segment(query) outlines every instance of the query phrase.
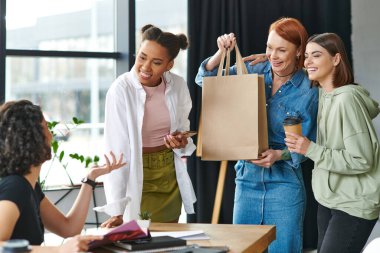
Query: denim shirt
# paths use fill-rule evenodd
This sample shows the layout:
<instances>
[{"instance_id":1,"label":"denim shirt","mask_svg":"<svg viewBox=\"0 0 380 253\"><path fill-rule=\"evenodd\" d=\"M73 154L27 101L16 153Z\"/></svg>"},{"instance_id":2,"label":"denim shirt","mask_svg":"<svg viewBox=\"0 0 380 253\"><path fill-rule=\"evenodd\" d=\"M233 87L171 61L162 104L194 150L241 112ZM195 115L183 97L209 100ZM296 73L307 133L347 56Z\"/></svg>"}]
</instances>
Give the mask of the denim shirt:
<instances>
[{"instance_id":1,"label":"denim shirt","mask_svg":"<svg viewBox=\"0 0 380 253\"><path fill-rule=\"evenodd\" d=\"M268 127L268 143L270 148L276 150L282 150L287 149L284 141L285 135L283 127L283 120L289 116L294 116L302 119L302 134L312 141L316 139L318 100L318 89L315 87L311 87L311 83L303 69L298 70L291 78L278 89L276 93L272 96L272 75L270 62L266 61L252 66L247 62L245 63L249 74L250 73L264 74L266 99ZM202 86L203 77L217 75L217 67L211 71L207 71L205 67L209 59L209 58L202 62L197 74L195 81L199 86ZM297 169L300 164L305 158L301 155L295 153L291 153L291 160L287 160L288 164ZM231 76L236 74L236 66L232 66L229 72Z\"/></svg>"}]
</instances>

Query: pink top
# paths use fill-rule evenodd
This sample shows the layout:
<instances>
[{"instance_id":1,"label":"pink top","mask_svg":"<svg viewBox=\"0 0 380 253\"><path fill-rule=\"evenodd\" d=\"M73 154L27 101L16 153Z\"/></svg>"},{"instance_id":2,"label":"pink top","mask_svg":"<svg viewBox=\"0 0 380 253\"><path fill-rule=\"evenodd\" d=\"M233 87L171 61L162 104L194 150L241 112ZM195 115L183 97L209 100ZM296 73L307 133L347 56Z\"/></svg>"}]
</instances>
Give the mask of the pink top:
<instances>
[{"instance_id":1,"label":"pink top","mask_svg":"<svg viewBox=\"0 0 380 253\"><path fill-rule=\"evenodd\" d=\"M169 111L166 104L165 95L166 84L162 81L159 85L154 87L142 86L146 93L146 98L144 114L142 130L142 137L143 147L155 147L164 145L164 137L170 133L170 118Z\"/></svg>"}]
</instances>

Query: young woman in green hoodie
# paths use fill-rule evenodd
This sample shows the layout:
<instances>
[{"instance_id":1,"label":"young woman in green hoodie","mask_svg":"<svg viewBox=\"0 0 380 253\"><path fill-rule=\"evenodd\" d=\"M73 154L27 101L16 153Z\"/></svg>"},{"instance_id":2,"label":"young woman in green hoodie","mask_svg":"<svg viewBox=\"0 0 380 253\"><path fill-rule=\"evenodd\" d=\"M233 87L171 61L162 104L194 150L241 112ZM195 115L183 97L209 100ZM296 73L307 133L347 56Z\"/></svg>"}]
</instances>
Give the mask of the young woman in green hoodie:
<instances>
[{"instance_id":1,"label":"young woman in green hoodie","mask_svg":"<svg viewBox=\"0 0 380 253\"><path fill-rule=\"evenodd\" d=\"M290 137L284 139L290 151L305 155L315 162L312 181L314 195L319 204L318 211L318 253L332 253L360 252L364 246L379 216L380 206L380 146L372 120L380 113L379 104L370 97L368 92L362 87L354 83L353 75L342 40L337 34L325 33L310 37L306 48L304 64L310 79L316 85L320 86L317 137L316 144L305 137L289 133Z\"/></svg>"}]
</instances>

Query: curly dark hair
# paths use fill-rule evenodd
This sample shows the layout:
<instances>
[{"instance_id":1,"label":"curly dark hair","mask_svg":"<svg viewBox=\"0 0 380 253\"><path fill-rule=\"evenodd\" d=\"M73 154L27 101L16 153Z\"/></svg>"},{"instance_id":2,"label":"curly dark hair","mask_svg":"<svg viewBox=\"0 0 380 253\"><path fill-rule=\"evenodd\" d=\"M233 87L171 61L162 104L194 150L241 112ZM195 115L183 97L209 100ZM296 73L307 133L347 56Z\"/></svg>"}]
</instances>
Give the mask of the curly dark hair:
<instances>
[{"instance_id":1,"label":"curly dark hair","mask_svg":"<svg viewBox=\"0 0 380 253\"><path fill-rule=\"evenodd\" d=\"M44 117L40 107L27 100L22 100L18 101L13 101L3 104L0 108L0 177L2 177L13 174L17 174L24 175L29 173L31 166L37 166L50 159L51 157L51 150L50 145L47 145L45 136L42 124Z\"/></svg>"}]
</instances>

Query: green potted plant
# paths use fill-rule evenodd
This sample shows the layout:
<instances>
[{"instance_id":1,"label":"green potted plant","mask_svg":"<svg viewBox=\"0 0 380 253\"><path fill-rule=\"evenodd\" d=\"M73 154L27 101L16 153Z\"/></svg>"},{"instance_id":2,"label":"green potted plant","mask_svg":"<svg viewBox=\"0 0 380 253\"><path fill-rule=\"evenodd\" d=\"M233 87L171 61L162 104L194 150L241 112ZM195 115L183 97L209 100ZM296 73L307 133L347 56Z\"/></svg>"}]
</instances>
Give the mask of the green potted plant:
<instances>
[{"instance_id":1,"label":"green potted plant","mask_svg":"<svg viewBox=\"0 0 380 253\"><path fill-rule=\"evenodd\" d=\"M151 222L151 218L152 214L148 211L146 210L139 212L139 218L141 219L137 220L138 225L142 228L149 228Z\"/></svg>"},{"instance_id":2,"label":"green potted plant","mask_svg":"<svg viewBox=\"0 0 380 253\"><path fill-rule=\"evenodd\" d=\"M55 161L58 161L60 165L64 170L70 182L69 186L74 186L74 183L67 169L70 160L76 160L80 162L86 169L92 163L96 164L99 160L99 157L96 155L92 157L86 156L76 153L68 153L68 158L66 153L61 147L61 142L67 139L71 131L78 127L80 125L84 123L84 121L77 118L73 117L71 122L68 124L60 124L64 127L60 129L56 128L61 122L53 121L47 122L48 127L53 136L53 139L51 143L52 152L52 156L49 168L43 179L40 179L40 183L43 190L46 189L46 181L53 166Z\"/></svg>"},{"instance_id":3,"label":"green potted plant","mask_svg":"<svg viewBox=\"0 0 380 253\"><path fill-rule=\"evenodd\" d=\"M70 168L75 168L79 165L83 169L99 162L99 157L96 155L92 157L77 153L69 149L66 142L73 137L74 132L84 121L74 117L67 123L52 121L47 122L48 127L53 136L53 139L51 143L52 156L50 161L45 166L46 171L39 180L46 197L60 209L63 213L67 213L70 209L80 189L80 185L74 180L75 176L70 175ZM105 214L99 214L94 211L89 214L86 220L87 226L95 225L97 226L108 218ZM105 195L101 185L93 192L93 202L94 206L105 202ZM50 180L55 182L57 177L66 177L68 179L58 180L59 182L66 181L66 182L60 185L54 185L48 181Z\"/></svg>"}]
</instances>

